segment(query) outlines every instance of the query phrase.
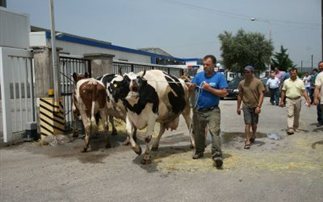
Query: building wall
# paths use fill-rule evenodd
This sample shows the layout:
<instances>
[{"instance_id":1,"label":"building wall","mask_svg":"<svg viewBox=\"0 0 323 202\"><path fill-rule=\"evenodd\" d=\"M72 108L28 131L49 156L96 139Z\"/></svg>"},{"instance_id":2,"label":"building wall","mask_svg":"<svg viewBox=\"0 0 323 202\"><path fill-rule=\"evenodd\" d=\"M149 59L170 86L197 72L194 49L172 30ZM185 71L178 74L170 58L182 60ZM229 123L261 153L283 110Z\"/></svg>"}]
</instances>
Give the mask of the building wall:
<instances>
[{"instance_id":1,"label":"building wall","mask_svg":"<svg viewBox=\"0 0 323 202\"><path fill-rule=\"evenodd\" d=\"M142 55L124 52L115 50L102 48L90 46L63 41L56 40L56 46L60 48L63 48L63 52L66 52L72 55L76 55L83 56L83 54L96 53L102 53L115 55L114 60L120 60L132 62L150 63L151 61L151 57L149 56Z\"/></svg>"},{"instance_id":2,"label":"building wall","mask_svg":"<svg viewBox=\"0 0 323 202\"><path fill-rule=\"evenodd\" d=\"M5 47L18 48L22 48L24 49L29 47L29 34L30 30L29 15L8 11L6 8L0 7L0 46Z\"/></svg>"},{"instance_id":3,"label":"building wall","mask_svg":"<svg viewBox=\"0 0 323 202\"><path fill-rule=\"evenodd\" d=\"M92 46L76 43L75 43L59 40L59 37L57 37L56 44L57 47L63 49L62 52L65 53L75 56L79 56L81 57L85 54L95 53L99 53L110 54L115 55L114 60L118 60L131 62L146 63L151 63L151 57L149 56L132 53L110 49ZM50 42L51 41L46 38L46 33L44 32L34 32L30 33L30 46L33 47L49 47L51 46Z\"/></svg>"}]
</instances>

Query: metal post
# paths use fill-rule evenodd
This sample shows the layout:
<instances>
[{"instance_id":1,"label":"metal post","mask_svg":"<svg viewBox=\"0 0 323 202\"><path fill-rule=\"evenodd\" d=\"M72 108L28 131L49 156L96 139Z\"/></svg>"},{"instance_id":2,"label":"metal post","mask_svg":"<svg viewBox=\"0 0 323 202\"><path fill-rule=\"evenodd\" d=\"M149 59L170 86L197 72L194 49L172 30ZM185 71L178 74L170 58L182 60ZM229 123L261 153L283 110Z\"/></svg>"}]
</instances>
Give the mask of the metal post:
<instances>
[{"instance_id":1,"label":"metal post","mask_svg":"<svg viewBox=\"0 0 323 202\"><path fill-rule=\"evenodd\" d=\"M321 39L322 45L321 49L322 53L321 51L322 56L321 60L323 61L323 0L321 0L321 30L322 28L321 35Z\"/></svg>"},{"instance_id":2,"label":"metal post","mask_svg":"<svg viewBox=\"0 0 323 202\"><path fill-rule=\"evenodd\" d=\"M312 53L311 58L311 69L313 69L314 68L313 63L313 59L314 55Z\"/></svg>"},{"instance_id":3,"label":"metal post","mask_svg":"<svg viewBox=\"0 0 323 202\"><path fill-rule=\"evenodd\" d=\"M50 0L50 11L51 29L51 38L52 56L52 61L53 73L54 99L55 103L58 103L59 101L60 94L59 89L58 66L57 61L56 42L55 24L54 15L54 0Z\"/></svg>"}]
</instances>

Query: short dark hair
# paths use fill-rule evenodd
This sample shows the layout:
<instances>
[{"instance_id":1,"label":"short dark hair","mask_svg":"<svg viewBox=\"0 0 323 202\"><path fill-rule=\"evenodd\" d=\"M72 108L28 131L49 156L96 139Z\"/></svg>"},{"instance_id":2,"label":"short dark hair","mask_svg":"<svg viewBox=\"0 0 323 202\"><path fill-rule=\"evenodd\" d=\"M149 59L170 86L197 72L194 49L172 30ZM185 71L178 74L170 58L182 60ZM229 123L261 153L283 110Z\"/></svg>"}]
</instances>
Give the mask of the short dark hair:
<instances>
[{"instance_id":1,"label":"short dark hair","mask_svg":"<svg viewBox=\"0 0 323 202\"><path fill-rule=\"evenodd\" d=\"M290 72L294 71L298 72L298 69L294 67L293 67L288 71Z\"/></svg>"},{"instance_id":2,"label":"short dark hair","mask_svg":"<svg viewBox=\"0 0 323 202\"><path fill-rule=\"evenodd\" d=\"M209 59L210 58L211 59L213 64L216 64L217 61L215 56L213 55L207 55L205 56L204 56L203 60Z\"/></svg>"},{"instance_id":3,"label":"short dark hair","mask_svg":"<svg viewBox=\"0 0 323 202\"><path fill-rule=\"evenodd\" d=\"M312 71L318 72L318 69L316 68L315 67Z\"/></svg>"},{"instance_id":4,"label":"short dark hair","mask_svg":"<svg viewBox=\"0 0 323 202\"><path fill-rule=\"evenodd\" d=\"M318 67L322 62L323 64L323 61L320 61L318 64Z\"/></svg>"}]
</instances>

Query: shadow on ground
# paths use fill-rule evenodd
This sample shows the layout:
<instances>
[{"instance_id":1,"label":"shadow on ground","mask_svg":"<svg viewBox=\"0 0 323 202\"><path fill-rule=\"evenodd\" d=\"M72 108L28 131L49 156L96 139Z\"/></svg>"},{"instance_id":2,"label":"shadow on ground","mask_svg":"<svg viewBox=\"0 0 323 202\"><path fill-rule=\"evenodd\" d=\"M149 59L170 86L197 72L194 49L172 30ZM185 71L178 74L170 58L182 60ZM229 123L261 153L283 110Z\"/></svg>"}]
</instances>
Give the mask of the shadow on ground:
<instances>
[{"instance_id":1,"label":"shadow on ground","mask_svg":"<svg viewBox=\"0 0 323 202\"><path fill-rule=\"evenodd\" d=\"M18 145L16 146L21 147L26 151L35 154L39 154L46 155L51 158L74 158L78 159L81 163L102 163L105 158L113 153L118 152L128 151L129 150L128 146L122 146L122 143L126 138L125 134L122 133L116 136L109 136L109 139L111 147L106 149L106 136L103 134L99 134L91 137L90 145L90 149L87 153L82 153L84 145L84 138L82 137L74 138L70 138L70 140L65 142L61 144L57 144L54 146L46 145L42 145L38 142L27 143ZM15 149L15 147L7 147L7 149Z\"/></svg>"}]
</instances>

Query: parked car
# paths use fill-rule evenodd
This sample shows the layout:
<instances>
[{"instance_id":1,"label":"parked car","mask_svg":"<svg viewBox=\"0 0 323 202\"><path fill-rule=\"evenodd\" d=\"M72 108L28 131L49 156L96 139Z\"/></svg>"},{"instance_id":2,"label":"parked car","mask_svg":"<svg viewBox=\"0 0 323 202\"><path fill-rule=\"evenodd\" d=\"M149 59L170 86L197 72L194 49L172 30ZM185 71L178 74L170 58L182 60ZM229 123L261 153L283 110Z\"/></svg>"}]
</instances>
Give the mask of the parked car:
<instances>
[{"instance_id":1,"label":"parked car","mask_svg":"<svg viewBox=\"0 0 323 202\"><path fill-rule=\"evenodd\" d=\"M235 77L234 79L228 82L228 86L227 91L228 89L228 95L224 98L227 99L237 99L237 97L239 93L239 91L238 86L240 82L243 78L241 77Z\"/></svg>"},{"instance_id":2,"label":"parked car","mask_svg":"<svg viewBox=\"0 0 323 202\"><path fill-rule=\"evenodd\" d=\"M227 99L237 99L237 97L239 93L239 91L238 86L241 80L243 80L243 77L237 77L235 78L231 81L228 82L228 95L224 98ZM261 79L260 79L265 87L266 91L265 90L265 95L266 97L270 97L270 93L266 88L266 83L268 79L269 78L263 78Z\"/></svg>"}]
</instances>

